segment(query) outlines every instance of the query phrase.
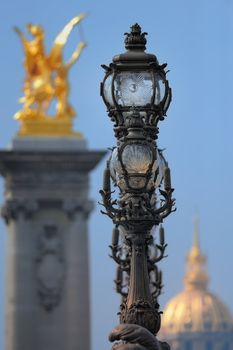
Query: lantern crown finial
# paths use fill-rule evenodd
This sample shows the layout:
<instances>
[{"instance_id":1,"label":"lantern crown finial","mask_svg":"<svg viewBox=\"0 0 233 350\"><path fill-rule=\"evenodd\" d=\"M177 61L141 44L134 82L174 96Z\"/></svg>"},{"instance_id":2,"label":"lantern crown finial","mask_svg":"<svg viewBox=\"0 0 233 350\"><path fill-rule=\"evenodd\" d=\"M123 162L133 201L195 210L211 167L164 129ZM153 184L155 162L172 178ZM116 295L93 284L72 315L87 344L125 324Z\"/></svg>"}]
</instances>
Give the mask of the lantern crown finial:
<instances>
[{"instance_id":1,"label":"lantern crown finial","mask_svg":"<svg viewBox=\"0 0 233 350\"><path fill-rule=\"evenodd\" d=\"M133 25L132 24L130 33L125 33L126 36L125 41L125 48L128 50L139 50L143 51L146 49L146 45L147 41L145 36L148 34L145 32L142 33L140 25L137 23Z\"/></svg>"}]
</instances>

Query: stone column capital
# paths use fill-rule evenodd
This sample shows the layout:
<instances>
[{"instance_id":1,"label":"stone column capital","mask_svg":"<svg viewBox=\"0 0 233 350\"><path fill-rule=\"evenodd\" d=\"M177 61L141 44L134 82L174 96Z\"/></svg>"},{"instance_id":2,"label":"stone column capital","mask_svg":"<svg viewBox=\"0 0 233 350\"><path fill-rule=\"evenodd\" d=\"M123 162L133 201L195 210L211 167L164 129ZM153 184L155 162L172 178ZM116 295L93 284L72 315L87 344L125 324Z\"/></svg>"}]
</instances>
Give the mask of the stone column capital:
<instances>
[{"instance_id":1,"label":"stone column capital","mask_svg":"<svg viewBox=\"0 0 233 350\"><path fill-rule=\"evenodd\" d=\"M75 216L76 214L81 212L85 217L86 218L88 218L89 215L94 208L94 202L91 200L86 199L86 200L83 201L79 199L64 199L63 204L63 209L66 214L67 214L68 218L72 220Z\"/></svg>"},{"instance_id":2,"label":"stone column capital","mask_svg":"<svg viewBox=\"0 0 233 350\"><path fill-rule=\"evenodd\" d=\"M20 199L22 200L16 199L7 199L3 205L1 209L1 215L7 224L9 224L10 220L17 220L20 214L22 214L23 215L25 219L30 219L33 215L38 209L38 204L36 200Z\"/></svg>"}]
</instances>

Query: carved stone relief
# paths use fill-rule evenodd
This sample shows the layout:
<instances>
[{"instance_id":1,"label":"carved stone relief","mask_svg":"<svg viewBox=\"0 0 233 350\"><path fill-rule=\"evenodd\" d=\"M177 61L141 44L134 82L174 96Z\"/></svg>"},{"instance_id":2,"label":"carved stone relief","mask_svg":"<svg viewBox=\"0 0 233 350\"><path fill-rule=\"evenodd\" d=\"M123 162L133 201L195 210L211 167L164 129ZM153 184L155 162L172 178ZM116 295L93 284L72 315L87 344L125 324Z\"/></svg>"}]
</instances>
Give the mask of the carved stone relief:
<instances>
[{"instance_id":1,"label":"carved stone relief","mask_svg":"<svg viewBox=\"0 0 233 350\"><path fill-rule=\"evenodd\" d=\"M17 220L20 213L23 214L25 219L31 219L33 215L39 210L44 209L51 209L49 208L62 210L67 215L69 219L74 219L76 213L81 212L84 216L86 220L94 207L93 201L89 200L73 199L55 199L41 198L37 200L24 198L22 199L10 199L5 202L1 209L0 213L7 225L10 220Z\"/></svg>"},{"instance_id":2,"label":"carved stone relief","mask_svg":"<svg viewBox=\"0 0 233 350\"><path fill-rule=\"evenodd\" d=\"M38 294L40 303L46 311L51 311L57 306L58 306L61 300L65 276L65 268L63 248L62 240L58 230L57 226L53 225L45 225L41 234L39 238L38 247L38 252L36 262L36 273L38 285Z\"/></svg>"},{"instance_id":3,"label":"carved stone relief","mask_svg":"<svg viewBox=\"0 0 233 350\"><path fill-rule=\"evenodd\" d=\"M74 219L76 213L81 212L82 212L85 218L88 218L89 215L94 208L94 206L93 201L89 200L81 201L82 200L72 199L65 199L64 202L63 206L63 210L67 215L69 219Z\"/></svg>"},{"instance_id":4,"label":"carved stone relief","mask_svg":"<svg viewBox=\"0 0 233 350\"><path fill-rule=\"evenodd\" d=\"M11 219L16 220L18 217L21 212L27 220L28 219L31 218L34 213L38 210L38 205L36 201L35 200L21 199L22 200L14 199L8 199L4 204L1 209L1 215L7 224L8 224Z\"/></svg>"}]
</instances>

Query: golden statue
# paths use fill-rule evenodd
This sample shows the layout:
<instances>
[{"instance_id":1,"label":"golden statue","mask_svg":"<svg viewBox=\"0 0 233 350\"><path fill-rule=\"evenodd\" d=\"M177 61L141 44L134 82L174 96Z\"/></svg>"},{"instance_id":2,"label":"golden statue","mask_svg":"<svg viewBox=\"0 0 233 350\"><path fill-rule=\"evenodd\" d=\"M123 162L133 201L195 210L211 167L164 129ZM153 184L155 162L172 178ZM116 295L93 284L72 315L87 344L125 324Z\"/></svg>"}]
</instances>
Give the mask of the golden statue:
<instances>
[{"instance_id":1,"label":"golden statue","mask_svg":"<svg viewBox=\"0 0 233 350\"><path fill-rule=\"evenodd\" d=\"M21 127L18 136L76 136L80 137L81 134L73 131L72 122L75 115L76 114L68 99L69 95L69 90L68 73L73 64L77 61L86 45L83 41L80 42L68 62L63 62L63 49L73 28L87 15L81 14L72 19L62 30L55 39L54 44L49 54L46 54L44 46L44 32L41 26L37 25L28 24L27 29L33 38L30 42L18 28L14 28L21 40L25 54L24 65L26 72L23 91L24 95L19 101L23 104L23 108L15 114L15 118L20 121ZM55 115L51 116L48 112L51 103L55 98L56 102L56 110Z\"/></svg>"}]
</instances>

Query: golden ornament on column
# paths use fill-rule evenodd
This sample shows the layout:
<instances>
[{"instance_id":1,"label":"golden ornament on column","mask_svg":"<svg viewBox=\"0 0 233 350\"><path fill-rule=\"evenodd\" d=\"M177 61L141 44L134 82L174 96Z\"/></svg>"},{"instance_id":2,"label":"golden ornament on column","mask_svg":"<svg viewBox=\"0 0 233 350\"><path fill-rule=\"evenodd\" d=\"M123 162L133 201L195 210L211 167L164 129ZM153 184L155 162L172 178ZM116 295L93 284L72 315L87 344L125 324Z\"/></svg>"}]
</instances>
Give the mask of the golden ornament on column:
<instances>
[{"instance_id":1,"label":"golden ornament on column","mask_svg":"<svg viewBox=\"0 0 233 350\"><path fill-rule=\"evenodd\" d=\"M81 20L85 18L87 14L81 14L72 19L63 29L56 38L53 46L47 55L44 45L44 31L42 27L38 25L28 24L27 29L33 38L30 42L18 28L14 27L21 40L24 51L24 61L25 75L23 91L25 95L19 100L23 105L22 109L15 114L15 118L19 121L21 126L17 136L64 136L81 137L81 134L73 130L73 119L76 114L75 111L69 102L69 87L68 74L70 69L79 58L86 45L85 41L80 41L76 49L68 61L64 63L63 56L63 49L73 28L79 24ZM55 115L50 115L48 110L51 104L55 99L56 103Z\"/></svg>"}]
</instances>

